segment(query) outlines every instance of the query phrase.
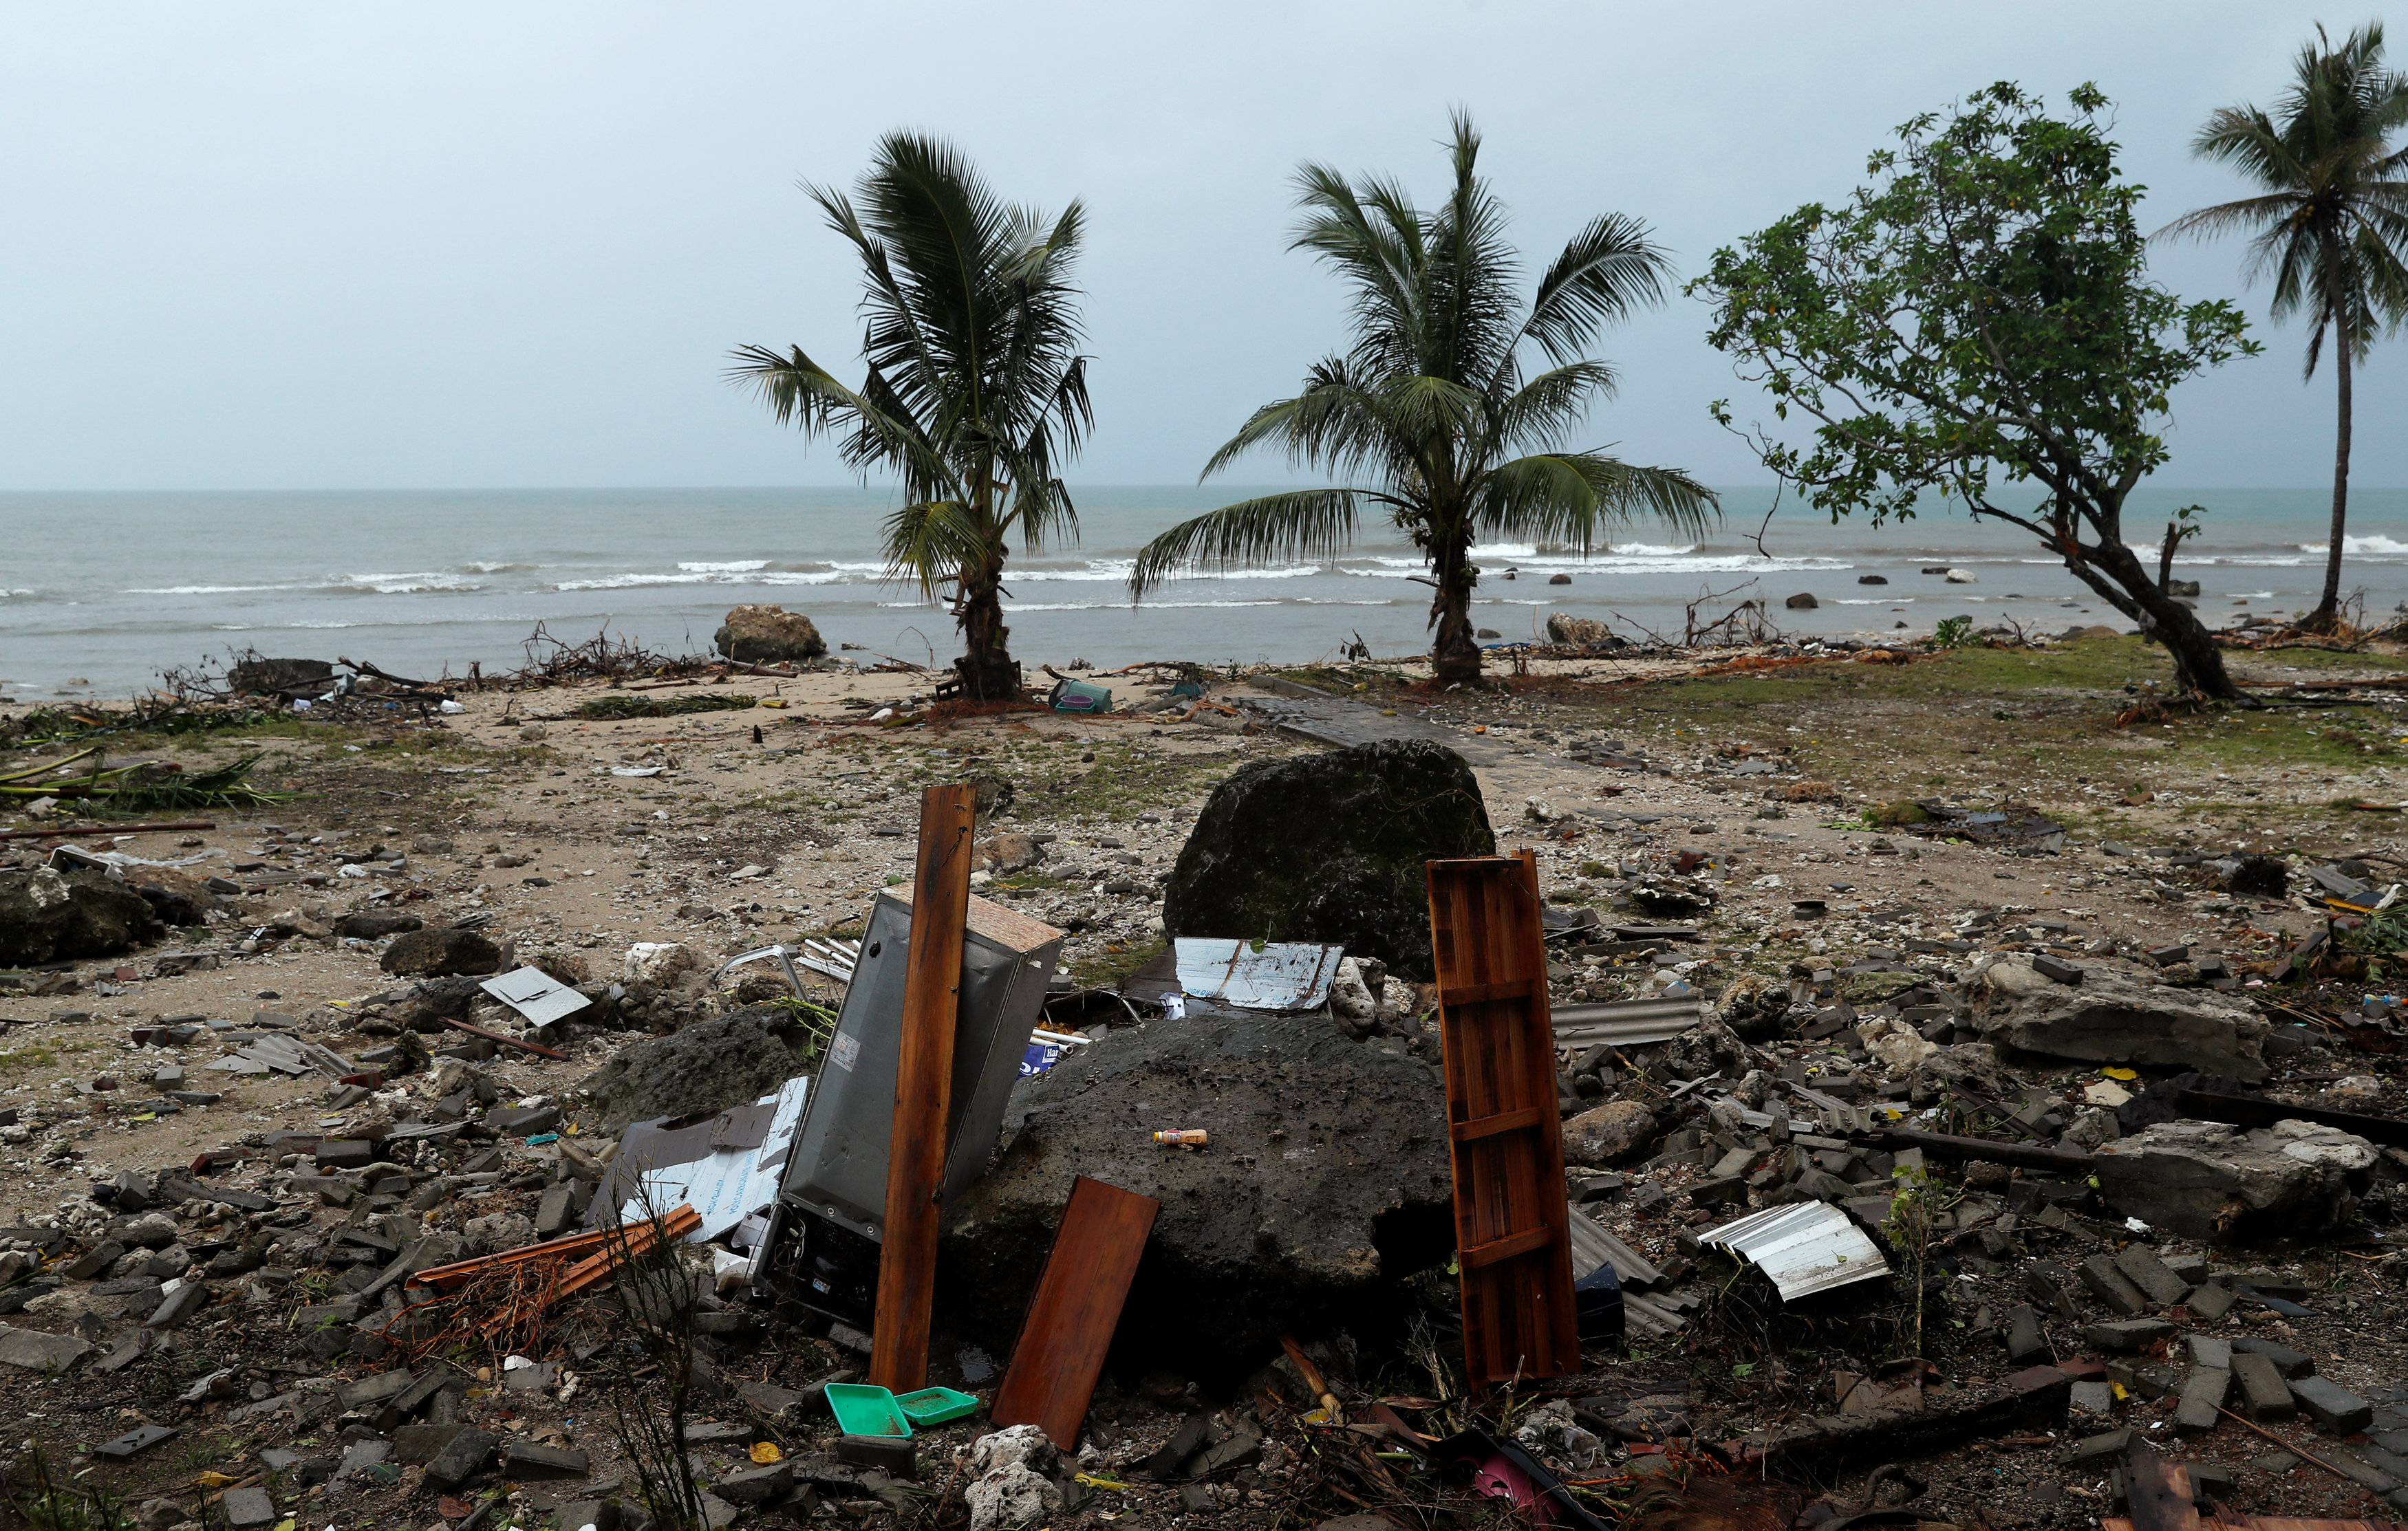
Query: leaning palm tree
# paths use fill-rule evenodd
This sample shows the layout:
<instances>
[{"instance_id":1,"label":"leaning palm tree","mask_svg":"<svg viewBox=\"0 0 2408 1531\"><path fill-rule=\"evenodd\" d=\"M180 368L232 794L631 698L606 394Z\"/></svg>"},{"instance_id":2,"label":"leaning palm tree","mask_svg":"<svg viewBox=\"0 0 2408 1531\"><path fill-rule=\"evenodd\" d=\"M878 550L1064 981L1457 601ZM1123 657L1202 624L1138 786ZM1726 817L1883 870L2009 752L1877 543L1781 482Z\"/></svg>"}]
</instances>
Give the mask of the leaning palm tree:
<instances>
[{"instance_id":1,"label":"leaning palm tree","mask_svg":"<svg viewBox=\"0 0 2408 1531\"><path fill-rule=\"evenodd\" d=\"M1015 529L1031 553L1055 535L1076 536L1075 508L1055 470L1093 425L1070 272L1079 249L1084 214L1075 200L1057 219L998 200L957 150L935 139L896 132L882 137L852 198L824 186L804 185L833 230L853 243L865 267L865 381L848 388L798 349L739 348L729 379L757 391L780 422L811 436L840 434L840 457L859 472L889 471L900 478L904 503L884 522L882 550L894 578L913 579L932 601L946 592L968 650L954 664L963 694L978 700L1015 696L1020 681L1000 608L1003 569Z\"/></svg>"},{"instance_id":2,"label":"leaning palm tree","mask_svg":"<svg viewBox=\"0 0 2408 1531\"><path fill-rule=\"evenodd\" d=\"M2296 58L2294 80L2272 116L2250 105L2218 109L2193 138L2194 154L2231 165L2264 190L2262 194L2190 212L2165 232L2197 236L2240 230L2250 234L2250 272L2275 277L2272 311L2277 319L2304 308L2312 325L2303 376L2312 378L2329 335L2339 393L2330 532L2322 599L2304 625L2326 630L2337 622L2352 436L2352 368L2366 360L2378 332L2395 328L2408 306L2408 150L2394 150L2387 140L2408 122L2408 78L2383 65L2383 27L2378 21L2360 28L2333 49L2322 27Z\"/></svg>"},{"instance_id":3,"label":"leaning palm tree","mask_svg":"<svg viewBox=\"0 0 2408 1531\"><path fill-rule=\"evenodd\" d=\"M1660 298L1670 262L1636 219L1600 216L1576 236L1543 274L1526 306L1518 295L1518 258L1504 240L1504 212L1475 168L1481 138L1460 112L1453 120L1451 195L1437 210L1421 212L1393 179L1349 179L1330 167L1308 163L1297 174L1304 218L1293 243L1339 271L1352 290L1353 347L1313 365L1298 395L1260 408L1204 467L1207 479L1255 447L1274 447L1335 479L1369 479L1368 486L1305 489L1241 501L1176 525L1141 549L1130 579L1139 599L1182 567L1335 557L1351 543L1361 501L1381 508L1428 560L1434 676L1441 683L1478 681L1482 659L1469 608L1480 572L1469 556L1476 537L1505 536L1593 547L1607 527L1649 513L1695 534L1717 509L1714 494L1680 470L1634 466L1600 451L1567 450L1565 441L1617 383L1612 367L1582 354L1603 324ZM1525 355L1535 345L1549 366L1526 377Z\"/></svg>"}]
</instances>

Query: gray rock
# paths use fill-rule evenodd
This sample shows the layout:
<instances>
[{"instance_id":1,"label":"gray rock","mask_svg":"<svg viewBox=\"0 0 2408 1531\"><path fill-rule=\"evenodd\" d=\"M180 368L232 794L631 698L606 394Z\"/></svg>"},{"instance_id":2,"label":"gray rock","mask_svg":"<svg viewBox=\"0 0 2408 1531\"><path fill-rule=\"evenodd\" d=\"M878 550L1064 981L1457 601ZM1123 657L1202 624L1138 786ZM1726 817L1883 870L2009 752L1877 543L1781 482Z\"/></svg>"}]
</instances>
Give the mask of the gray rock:
<instances>
[{"instance_id":1,"label":"gray rock","mask_svg":"<svg viewBox=\"0 0 2408 1531\"><path fill-rule=\"evenodd\" d=\"M1442 1085L1422 1060L1359 1046L1321 1015L1235 1012L1125 1033L1070 1056L1016 1088L996 1166L945 1209L939 1302L958 1306L956 1334L1007 1344L1016 1333L1076 1176L1086 1175L1162 1202L1119 1331L1184 1350L1240 1350L1347 1311L1400 1276L1442 1260L1453 1247L1452 1195ZM1146 1126L1170 1121L1209 1127L1211 1153L1164 1152L1149 1140Z\"/></svg>"},{"instance_id":2,"label":"gray rock","mask_svg":"<svg viewBox=\"0 0 2408 1531\"><path fill-rule=\"evenodd\" d=\"M615 1137L632 1123L660 1117L714 1111L758 1100L807 1068L800 1059L810 1038L778 1006L757 1006L689 1025L669 1036L641 1041L624 1049L577 1087L602 1106L601 1132Z\"/></svg>"},{"instance_id":3,"label":"gray rock","mask_svg":"<svg viewBox=\"0 0 2408 1531\"><path fill-rule=\"evenodd\" d=\"M1944 1098L1952 1088L1963 1088L1994 1100L2010 1095L2013 1087L1993 1046L1987 1043L1974 1042L1944 1047L1915 1063L1909 1080L1911 1104L1919 1108L1932 1106Z\"/></svg>"},{"instance_id":4,"label":"gray rock","mask_svg":"<svg viewBox=\"0 0 2408 1531\"><path fill-rule=\"evenodd\" d=\"M188 1281L163 1300L157 1309L146 1322L145 1327L156 1330L176 1328L208 1303L210 1295L207 1287L199 1281Z\"/></svg>"},{"instance_id":5,"label":"gray rock","mask_svg":"<svg viewBox=\"0 0 2408 1531\"><path fill-rule=\"evenodd\" d=\"M1661 1047L1656 1065L1668 1077L1677 1080L1708 1078L1718 1073L1733 1080L1741 1079L1761 1056L1727 1026L1710 1017Z\"/></svg>"},{"instance_id":6,"label":"gray rock","mask_svg":"<svg viewBox=\"0 0 2408 1531\"><path fill-rule=\"evenodd\" d=\"M2250 1005L2213 992L2145 984L2129 965L2100 961L2088 966L2079 985L2061 984L2036 970L2025 953L1999 955L1975 980L1974 1021L1985 1040L2029 1053L2102 1063L2175 1066L2259 1084L2268 1075L2261 1046L2270 1025Z\"/></svg>"},{"instance_id":7,"label":"gray rock","mask_svg":"<svg viewBox=\"0 0 2408 1531\"><path fill-rule=\"evenodd\" d=\"M250 1527L273 1525L280 1518L273 1501L265 1489L236 1487L226 1490L221 1501L220 1509L228 1525L236 1531L244 1531Z\"/></svg>"},{"instance_id":8,"label":"gray rock","mask_svg":"<svg viewBox=\"0 0 2408 1531\"><path fill-rule=\"evenodd\" d=\"M566 1448L554 1448L522 1440L512 1440L504 1452L503 1467L511 1477L525 1476L543 1478L582 1478L589 1472L589 1460L586 1452Z\"/></svg>"},{"instance_id":9,"label":"gray rock","mask_svg":"<svg viewBox=\"0 0 2408 1531\"><path fill-rule=\"evenodd\" d=\"M1617 1163L1643 1148L1655 1137L1657 1123L1653 1112L1637 1101L1610 1101L1566 1120L1562 1126L1565 1162L1581 1165L1602 1165Z\"/></svg>"},{"instance_id":10,"label":"gray rock","mask_svg":"<svg viewBox=\"0 0 2408 1531\"><path fill-rule=\"evenodd\" d=\"M2293 1121L2247 1131L2224 1123L2182 1121L2154 1124L2140 1133L2100 1147L2093 1159L2101 1196L2116 1210L2186 1238L2241 1241L2280 1237L2314 1238L2332 1232L2353 1214L2376 1156L2372 1144L2336 1129Z\"/></svg>"},{"instance_id":11,"label":"gray rock","mask_svg":"<svg viewBox=\"0 0 2408 1531\"><path fill-rule=\"evenodd\" d=\"M810 618L799 612L787 612L779 605L746 604L732 608L713 636L714 651L737 661L753 664L804 663L826 654L826 644Z\"/></svg>"},{"instance_id":12,"label":"gray rock","mask_svg":"<svg viewBox=\"0 0 2408 1531\"><path fill-rule=\"evenodd\" d=\"M418 930L396 936L382 953L379 964L386 973L409 976L437 977L492 974L499 968L501 950L491 938L478 932L445 928Z\"/></svg>"},{"instance_id":13,"label":"gray rock","mask_svg":"<svg viewBox=\"0 0 2408 1531\"><path fill-rule=\"evenodd\" d=\"M1354 955L1379 958L1401 978L1426 979L1433 974L1425 863L1429 859L1492 855L1497 846L1479 783L1462 756L1426 741L1382 741L1367 745L1247 765L1222 782L1206 804L1164 888L1163 920L1171 935L1341 943Z\"/></svg>"},{"instance_id":14,"label":"gray rock","mask_svg":"<svg viewBox=\"0 0 2408 1531\"><path fill-rule=\"evenodd\" d=\"M151 1212L133 1219L119 1227L113 1237L115 1241L130 1248L159 1250L175 1243L179 1230L175 1219L162 1212Z\"/></svg>"}]
</instances>

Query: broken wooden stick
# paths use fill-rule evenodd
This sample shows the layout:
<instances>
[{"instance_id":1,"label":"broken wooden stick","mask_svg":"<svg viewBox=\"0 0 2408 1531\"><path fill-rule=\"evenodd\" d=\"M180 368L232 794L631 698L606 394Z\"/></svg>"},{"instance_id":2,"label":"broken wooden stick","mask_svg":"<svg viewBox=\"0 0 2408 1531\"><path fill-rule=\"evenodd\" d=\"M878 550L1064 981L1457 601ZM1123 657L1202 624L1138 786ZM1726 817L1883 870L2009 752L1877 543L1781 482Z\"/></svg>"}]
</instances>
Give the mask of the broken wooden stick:
<instances>
[{"instance_id":1,"label":"broken wooden stick","mask_svg":"<svg viewBox=\"0 0 2408 1531\"><path fill-rule=\"evenodd\" d=\"M177 831L215 830L214 821L187 821L183 822L94 825L82 827L0 831L0 841L21 839L59 838L105 835L126 835Z\"/></svg>"},{"instance_id":2,"label":"broken wooden stick","mask_svg":"<svg viewBox=\"0 0 2408 1531\"><path fill-rule=\"evenodd\" d=\"M494 1032L460 1020L445 1017L443 1021L445 1024L458 1030L496 1043L524 1050L551 1059L566 1061L567 1055L545 1046Z\"/></svg>"}]
</instances>

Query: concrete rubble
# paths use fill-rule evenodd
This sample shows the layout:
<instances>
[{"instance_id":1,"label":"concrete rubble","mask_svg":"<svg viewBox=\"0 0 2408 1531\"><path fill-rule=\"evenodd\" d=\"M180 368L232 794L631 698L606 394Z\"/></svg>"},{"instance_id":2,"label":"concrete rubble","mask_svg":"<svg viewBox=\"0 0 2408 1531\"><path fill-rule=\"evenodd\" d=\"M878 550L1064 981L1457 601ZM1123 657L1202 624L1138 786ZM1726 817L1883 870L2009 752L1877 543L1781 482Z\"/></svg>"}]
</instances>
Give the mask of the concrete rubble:
<instances>
[{"instance_id":1,"label":"concrete rubble","mask_svg":"<svg viewBox=\"0 0 2408 1531\"><path fill-rule=\"evenodd\" d=\"M2383 1515L2408 1510L2408 1352L2387 1319L2408 1277L2408 1127L2399 1121L2400 1006L2313 988L2315 950L2111 938L2028 909L1877 909L1842 917L1801 886L1748 887L1719 854L1542 859L1549 999L1559 1014L1664 1005L1679 1024L1559 1048L1553 1061L1573 1277L1612 1285L1616 1332L1586 1335L1578 1372L1536 1381L1510 1412L1459 1389L1463 1283L1423 862L1492 853L1499 843L1472 766L1436 743L1390 741L1243 766L1193 808L1073 845L1022 806L979 829L980 895L1135 946L1182 937L1343 947L1312 1008L1252 1009L1128 971L1091 983L1054 969L993 1150L942 1212L930 1383L968 1396L969 1411L891 1438L846 1432L831 1409L864 1376L873 1338L774 1272L773 1205L800 1109L830 1052L842 980L765 962L712 981L713 966L762 936L566 944L426 900L338 909L292 893L198 956L254 962L284 945L355 952L363 986L338 1004L224 1003L123 1025L44 999L108 1049L54 1095L0 1107L0 1144L66 1188L0 1229L0 1368L38 1417L76 1420L77 1466L130 1475L144 1531L349 1523L639 1531L660 1524L642 1474L682 1461L699 1524L1196 1524L1391 1525L1376 1510L1613 1484L1601 1515L1647 1484L1728 1483L1774 1525L1901 1506L1954 1525L1981 1503L1993 1529L2094 1524L2156 1452L2179 1456L2215 1501ZM1076 1439L989 1417L1081 1177L1160 1203ZM643 1282L619 1266L530 1319L493 1272L580 1243L634 1187L704 1201L706 1168L737 1196ZM103 913L155 945L171 895L48 867L0 871L0 895L63 909L10 961L109 963L76 980L121 984ZM479 983L527 965L573 990L559 1019L534 1024ZM612 1425L609 1397L667 1397L666 1352L681 1381L673 1438L649 1446ZM2288 897L2263 859L2199 859L2217 893ZM228 1075L291 1092L298 1115L236 1114L212 1092ZM1584 814L1534 793L1511 816L1549 847ZM2338 901L2384 897L2365 865L2298 879ZM1740 752L1695 774L1788 786L1776 756ZM1984 855L2122 857L2035 836ZM145 1158L137 1133L207 1126L188 1151ZM184 1451L209 1453L208 1475L151 1469ZM771 873L739 847L731 886ZM1795 960L1751 961L1783 929Z\"/></svg>"}]
</instances>

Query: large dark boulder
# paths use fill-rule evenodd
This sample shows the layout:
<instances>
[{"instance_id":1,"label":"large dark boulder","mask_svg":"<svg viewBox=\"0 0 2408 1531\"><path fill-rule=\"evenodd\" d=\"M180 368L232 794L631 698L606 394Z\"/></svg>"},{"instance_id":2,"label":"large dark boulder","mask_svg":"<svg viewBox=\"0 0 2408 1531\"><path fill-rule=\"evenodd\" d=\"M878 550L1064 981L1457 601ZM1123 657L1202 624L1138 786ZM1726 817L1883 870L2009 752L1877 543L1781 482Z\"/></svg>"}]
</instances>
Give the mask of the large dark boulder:
<instances>
[{"instance_id":1,"label":"large dark boulder","mask_svg":"<svg viewBox=\"0 0 2408 1531\"><path fill-rule=\"evenodd\" d=\"M1462 757L1436 743L1390 740L1245 766L1223 782L1209 800L1165 887L1164 920L1170 935L1340 943L1353 954L1380 959L1401 977L1426 980L1433 976L1425 861L1495 854L1496 844L1477 780Z\"/></svg>"},{"instance_id":2,"label":"large dark boulder","mask_svg":"<svg viewBox=\"0 0 2408 1531\"><path fill-rule=\"evenodd\" d=\"M165 935L165 925L143 895L97 871L84 870L64 874L46 866L25 870L0 872L0 966L19 966L113 955Z\"/></svg>"},{"instance_id":3,"label":"large dark boulder","mask_svg":"<svg viewBox=\"0 0 2408 1531\"><path fill-rule=\"evenodd\" d=\"M738 662L763 664L809 662L826 653L826 645L812 621L803 613L788 612L774 605L740 605L729 609L724 622L713 634L715 651Z\"/></svg>"},{"instance_id":4,"label":"large dark boulder","mask_svg":"<svg viewBox=\"0 0 2408 1531\"><path fill-rule=\"evenodd\" d=\"M1118 1330L1125 1360L1200 1373L1241 1366L1284 1332L1307 1333L1336 1322L1363 1332L1398 1298L1401 1279L1444 1260L1453 1247L1445 1101L1440 1077L1421 1060L1353 1042L1325 1015L1220 1011L1115 1032L1016 1087L1007 1123L1007 1144L993 1168L945 1209L939 1291L953 1331L1000 1348L1011 1345L1076 1178L1084 1175L1162 1202ZM1206 1129L1211 1146L1195 1152L1155 1145L1151 1133L1168 1127Z\"/></svg>"},{"instance_id":5,"label":"large dark boulder","mask_svg":"<svg viewBox=\"0 0 2408 1531\"><path fill-rule=\"evenodd\" d=\"M414 930L398 936L387 946L380 964L386 973L406 976L439 977L492 974L499 968L502 959L501 948L489 937L474 930L444 928Z\"/></svg>"},{"instance_id":6,"label":"large dark boulder","mask_svg":"<svg viewBox=\"0 0 2408 1531\"><path fill-rule=\"evenodd\" d=\"M635 1122L713 1112L761 1099L807 1068L809 1036L781 1006L765 1005L736 1010L625 1048L577 1086L602 1108L601 1132L614 1137Z\"/></svg>"}]
</instances>

